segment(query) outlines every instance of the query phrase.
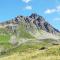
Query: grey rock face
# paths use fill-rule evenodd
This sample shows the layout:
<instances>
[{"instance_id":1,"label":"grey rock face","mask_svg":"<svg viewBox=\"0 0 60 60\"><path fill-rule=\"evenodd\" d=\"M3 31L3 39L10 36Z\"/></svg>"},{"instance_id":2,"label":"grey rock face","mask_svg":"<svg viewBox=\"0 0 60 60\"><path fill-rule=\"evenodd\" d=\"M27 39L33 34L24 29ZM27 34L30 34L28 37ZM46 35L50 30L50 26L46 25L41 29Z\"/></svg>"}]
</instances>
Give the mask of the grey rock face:
<instances>
[{"instance_id":1,"label":"grey rock face","mask_svg":"<svg viewBox=\"0 0 60 60\"><path fill-rule=\"evenodd\" d=\"M55 34L60 33L60 31L59 31L56 29L51 25L47 22L46 23L45 19L41 16L38 15L34 13L29 17L35 20L33 21L36 26L39 27L40 27L40 29L47 31L47 32Z\"/></svg>"}]
</instances>

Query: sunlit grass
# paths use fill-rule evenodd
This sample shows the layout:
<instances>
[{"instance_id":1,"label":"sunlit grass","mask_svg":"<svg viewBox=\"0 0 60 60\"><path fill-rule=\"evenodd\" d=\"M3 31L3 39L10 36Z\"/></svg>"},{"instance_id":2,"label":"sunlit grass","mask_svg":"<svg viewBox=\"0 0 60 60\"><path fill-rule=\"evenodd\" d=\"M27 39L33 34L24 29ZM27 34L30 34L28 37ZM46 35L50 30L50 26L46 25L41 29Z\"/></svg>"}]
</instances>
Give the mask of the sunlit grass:
<instances>
[{"instance_id":1,"label":"sunlit grass","mask_svg":"<svg viewBox=\"0 0 60 60\"><path fill-rule=\"evenodd\" d=\"M0 43L6 43L10 40L10 36L8 35L3 35L5 34L1 35L0 36Z\"/></svg>"},{"instance_id":2,"label":"sunlit grass","mask_svg":"<svg viewBox=\"0 0 60 60\"><path fill-rule=\"evenodd\" d=\"M47 50L32 50L32 49L27 49L27 51L20 53L18 51L17 53L14 53L11 55L10 56L7 56L2 58L0 58L0 60L60 60L60 54L58 53L58 48L60 48L60 46L53 46L48 48ZM55 54L53 54L53 50ZM57 54L57 55L54 55ZM49 50L51 50L49 51ZM47 53L47 52L49 52ZM56 50L55 49L56 49ZM55 50L55 51L54 50ZM57 51L57 52L56 52ZM49 54L48 53L49 53Z\"/></svg>"}]
</instances>

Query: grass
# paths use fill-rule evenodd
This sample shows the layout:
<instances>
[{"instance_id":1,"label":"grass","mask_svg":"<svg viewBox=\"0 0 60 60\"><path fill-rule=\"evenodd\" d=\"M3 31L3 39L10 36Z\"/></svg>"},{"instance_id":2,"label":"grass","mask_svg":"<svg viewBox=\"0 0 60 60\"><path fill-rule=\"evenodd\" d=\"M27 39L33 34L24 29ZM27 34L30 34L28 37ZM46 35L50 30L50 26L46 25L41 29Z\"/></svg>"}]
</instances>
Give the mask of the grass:
<instances>
[{"instance_id":1,"label":"grass","mask_svg":"<svg viewBox=\"0 0 60 60\"><path fill-rule=\"evenodd\" d=\"M29 42L22 44L21 45L14 48L14 46L7 44L6 45L2 44L5 48L9 48L9 50L3 54L6 55L8 54L9 55L16 52L22 53L23 52L28 52L30 50L39 50L43 47L47 47L48 48L47 46L47 44L46 44L42 42L43 43L38 43L34 42L34 43L29 41ZM52 46L50 45L48 45L48 46ZM10 48L11 48L11 49L10 50ZM3 52L4 52L4 51L3 50ZM48 52L47 53L48 55Z\"/></svg>"},{"instance_id":2,"label":"grass","mask_svg":"<svg viewBox=\"0 0 60 60\"><path fill-rule=\"evenodd\" d=\"M8 29L1 28L0 31L0 43L7 43L10 39L10 33L6 30Z\"/></svg>"},{"instance_id":3,"label":"grass","mask_svg":"<svg viewBox=\"0 0 60 60\"><path fill-rule=\"evenodd\" d=\"M0 35L0 43L6 43L10 40L10 36L6 34L7 35L2 34L4 35Z\"/></svg>"},{"instance_id":4,"label":"grass","mask_svg":"<svg viewBox=\"0 0 60 60\"><path fill-rule=\"evenodd\" d=\"M0 55L0 56L7 56L7 55L11 55L12 53L19 52L19 53L22 53L22 52L28 52L30 48L31 50L39 49L45 45L39 43L32 43L32 42L28 42L20 45L20 46L17 47L13 46L7 43L7 44L5 44L4 43L0 45L3 46L5 48L4 51L2 51L3 54ZM8 48L6 49L6 48ZM8 50L7 49L8 49ZM6 50L7 50L7 51Z\"/></svg>"},{"instance_id":5,"label":"grass","mask_svg":"<svg viewBox=\"0 0 60 60\"><path fill-rule=\"evenodd\" d=\"M1 46L4 47L6 50L8 48L9 49L13 47L14 46L8 43L0 43L0 48Z\"/></svg>"},{"instance_id":6,"label":"grass","mask_svg":"<svg viewBox=\"0 0 60 60\"><path fill-rule=\"evenodd\" d=\"M15 47L11 45L7 43L8 44L4 44L3 42L2 46L6 48L5 49L9 48L7 49L9 50L5 51L7 50L2 51L1 55L2 54L1 56L0 54L0 60L59 60L60 58L60 45L55 45L49 44L50 39L49 41L47 38L45 42L45 39L43 42L39 43L40 42L35 42L36 40L29 41L25 43L20 45L20 46L13 48ZM43 48L41 47L48 47L46 49L40 50L40 48ZM0 45L1 45L1 44L0 43ZM47 45L48 45L49 46L47 46Z\"/></svg>"},{"instance_id":7,"label":"grass","mask_svg":"<svg viewBox=\"0 0 60 60\"><path fill-rule=\"evenodd\" d=\"M60 49L60 45L56 46L53 46L48 48L48 49L43 50L33 49L35 50L31 49L27 49L27 51L19 53L19 51L15 53L12 53L12 55L6 57L0 58L0 60L60 60L60 52L59 54ZM25 45L24 50L26 47Z\"/></svg>"}]
</instances>

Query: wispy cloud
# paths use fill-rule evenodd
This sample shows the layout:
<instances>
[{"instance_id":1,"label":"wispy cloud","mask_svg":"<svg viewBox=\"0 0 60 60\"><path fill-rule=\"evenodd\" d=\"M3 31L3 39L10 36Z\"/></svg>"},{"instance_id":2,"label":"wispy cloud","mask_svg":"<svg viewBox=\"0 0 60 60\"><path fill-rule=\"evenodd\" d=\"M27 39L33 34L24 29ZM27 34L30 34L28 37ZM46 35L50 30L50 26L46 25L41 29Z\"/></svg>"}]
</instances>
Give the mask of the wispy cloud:
<instances>
[{"instance_id":1,"label":"wispy cloud","mask_svg":"<svg viewBox=\"0 0 60 60\"><path fill-rule=\"evenodd\" d=\"M25 9L28 10L32 10L32 6L26 6Z\"/></svg>"},{"instance_id":2,"label":"wispy cloud","mask_svg":"<svg viewBox=\"0 0 60 60\"><path fill-rule=\"evenodd\" d=\"M23 2L28 3L32 0L22 0Z\"/></svg>"},{"instance_id":3,"label":"wispy cloud","mask_svg":"<svg viewBox=\"0 0 60 60\"><path fill-rule=\"evenodd\" d=\"M60 12L60 5L58 6L57 6L54 8L50 9L50 8L45 10L44 13L47 14L55 13L58 12L56 13Z\"/></svg>"},{"instance_id":4,"label":"wispy cloud","mask_svg":"<svg viewBox=\"0 0 60 60\"><path fill-rule=\"evenodd\" d=\"M56 9L48 9L43 13L50 14L56 12Z\"/></svg>"},{"instance_id":5,"label":"wispy cloud","mask_svg":"<svg viewBox=\"0 0 60 60\"><path fill-rule=\"evenodd\" d=\"M56 17L52 20L59 21L60 21L60 17Z\"/></svg>"}]
</instances>

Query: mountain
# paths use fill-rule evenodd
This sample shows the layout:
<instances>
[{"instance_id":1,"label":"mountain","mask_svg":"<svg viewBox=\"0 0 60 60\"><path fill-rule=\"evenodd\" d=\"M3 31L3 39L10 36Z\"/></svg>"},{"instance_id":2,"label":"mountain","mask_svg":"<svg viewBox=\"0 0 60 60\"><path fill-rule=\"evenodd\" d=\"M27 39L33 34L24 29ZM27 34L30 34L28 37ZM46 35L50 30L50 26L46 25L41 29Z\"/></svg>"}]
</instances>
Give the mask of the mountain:
<instances>
[{"instance_id":1,"label":"mountain","mask_svg":"<svg viewBox=\"0 0 60 60\"><path fill-rule=\"evenodd\" d=\"M46 21L45 20L43 17L35 13L30 14L32 15L26 17L22 16L18 16L11 20L7 21L3 23L2 24L2 25L15 24L19 24L19 21L20 23L22 19L23 23L25 20L25 23L31 24L30 23L34 24L37 28L38 30L42 30L41 29L47 32L54 34L59 34L60 32L60 31L56 29Z\"/></svg>"},{"instance_id":2,"label":"mountain","mask_svg":"<svg viewBox=\"0 0 60 60\"><path fill-rule=\"evenodd\" d=\"M35 13L33 13L29 16L18 16L12 19L2 23L0 23L0 56L5 56L8 58L3 58L1 59L5 60L3 59L8 60L10 59L6 56L11 55L11 59L9 60L15 60L15 56L16 58L16 60L19 59L17 60L29 60L31 58L33 60L33 58L35 58L36 56L36 58L40 57L41 56L46 56L44 55L49 56L54 55L54 59L55 57L55 55L59 55L60 53L59 54L60 48L59 50L60 46L60 31L56 29L51 25L41 16ZM29 59L26 58L27 56L28 58ZM39 59L35 59L37 60ZM41 51L42 50L44 51ZM21 59L20 58L21 56Z\"/></svg>"}]
</instances>

